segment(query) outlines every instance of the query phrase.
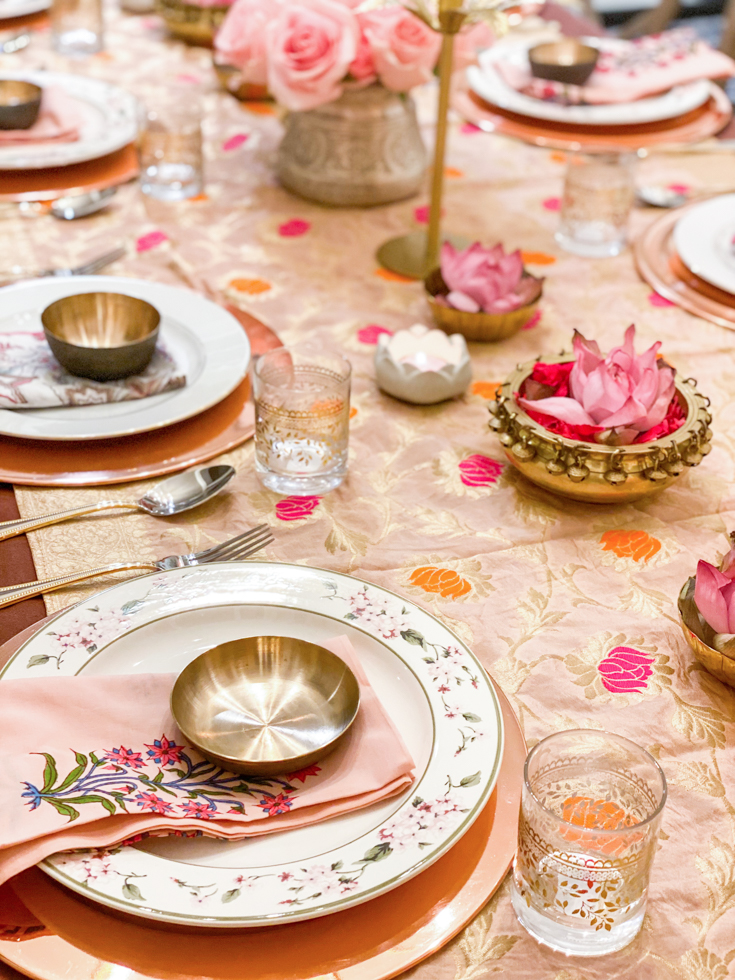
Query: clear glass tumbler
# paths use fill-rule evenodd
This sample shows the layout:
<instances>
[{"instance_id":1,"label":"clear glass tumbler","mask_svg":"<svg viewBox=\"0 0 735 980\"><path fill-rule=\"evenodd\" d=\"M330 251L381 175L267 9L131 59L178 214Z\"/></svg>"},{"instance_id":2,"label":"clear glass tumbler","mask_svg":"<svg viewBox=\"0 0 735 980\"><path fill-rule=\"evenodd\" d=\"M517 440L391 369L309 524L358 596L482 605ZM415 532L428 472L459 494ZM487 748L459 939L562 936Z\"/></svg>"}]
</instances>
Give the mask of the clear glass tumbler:
<instances>
[{"instance_id":1,"label":"clear glass tumbler","mask_svg":"<svg viewBox=\"0 0 735 980\"><path fill-rule=\"evenodd\" d=\"M279 493L300 496L320 495L340 485L347 471L351 365L340 354L308 347L277 348L257 358L253 371L254 400L256 413L255 454L256 471L265 486Z\"/></svg>"},{"instance_id":2,"label":"clear glass tumbler","mask_svg":"<svg viewBox=\"0 0 735 980\"><path fill-rule=\"evenodd\" d=\"M519 831L519 845L514 864L511 890L513 906L519 921L536 940L558 951L578 956L597 956L617 950L628 944L640 930L645 912L650 872L667 792L665 776L652 756L633 742L605 731L573 730L549 736L535 746L526 759Z\"/></svg>"},{"instance_id":3,"label":"clear glass tumbler","mask_svg":"<svg viewBox=\"0 0 735 980\"><path fill-rule=\"evenodd\" d=\"M200 99L193 95L185 104L181 102L157 105L147 111L138 142L141 191L151 197L165 201L179 201L201 194L204 186L203 165L203 148Z\"/></svg>"},{"instance_id":4,"label":"clear glass tumbler","mask_svg":"<svg viewBox=\"0 0 735 980\"><path fill-rule=\"evenodd\" d=\"M560 227L555 236L558 243L567 251L587 257L608 257L617 255L625 248L628 218L635 199L635 154L620 154L611 153L590 155L576 154L569 157L562 202Z\"/></svg>"},{"instance_id":5,"label":"clear glass tumbler","mask_svg":"<svg viewBox=\"0 0 735 980\"><path fill-rule=\"evenodd\" d=\"M82 57L94 54L102 50L104 41L102 0L53 0L51 10L52 47L59 53L71 57Z\"/></svg>"}]
</instances>

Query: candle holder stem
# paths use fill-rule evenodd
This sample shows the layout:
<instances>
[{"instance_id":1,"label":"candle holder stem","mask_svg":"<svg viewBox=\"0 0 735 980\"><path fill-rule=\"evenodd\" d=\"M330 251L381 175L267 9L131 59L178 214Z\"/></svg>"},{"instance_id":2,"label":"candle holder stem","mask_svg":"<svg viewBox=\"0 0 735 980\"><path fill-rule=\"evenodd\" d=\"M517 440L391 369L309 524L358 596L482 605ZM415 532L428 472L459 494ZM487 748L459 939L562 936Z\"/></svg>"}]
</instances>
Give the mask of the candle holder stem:
<instances>
[{"instance_id":1,"label":"candle holder stem","mask_svg":"<svg viewBox=\"0 0 735 980\"><path fill-rule=\"evenodd\" d=\"M441 226L441 208L443 195L444 167L453 59L454 43L454 33L443 33L439 64L439 93L431 194L427 239L427 245L425 269L427 273L438 265L439 257Z\"/></svg>"}]
</instances>

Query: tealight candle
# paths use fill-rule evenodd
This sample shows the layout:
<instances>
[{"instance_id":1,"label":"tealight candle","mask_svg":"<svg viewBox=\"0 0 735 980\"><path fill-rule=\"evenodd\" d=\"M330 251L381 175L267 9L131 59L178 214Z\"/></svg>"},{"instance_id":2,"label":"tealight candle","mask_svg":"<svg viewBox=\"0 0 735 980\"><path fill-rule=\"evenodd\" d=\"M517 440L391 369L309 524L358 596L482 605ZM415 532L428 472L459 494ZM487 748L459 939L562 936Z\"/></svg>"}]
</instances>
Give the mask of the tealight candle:
<instances>
[{"instance_id":1,"label":"tealight candle","mask_svg":"<svg viewBox=\"0 0 735 980\"><path fill-rule=\"evenodd\" d=\"M471 380L471 365L466 343L460 334L448 335L440 330L428 328L420 323L408 328L392 335L382 334L375 354L376 377L380 388L394 397L417 404L433 404L462 394Z\"/></svg>"}]
</instances>

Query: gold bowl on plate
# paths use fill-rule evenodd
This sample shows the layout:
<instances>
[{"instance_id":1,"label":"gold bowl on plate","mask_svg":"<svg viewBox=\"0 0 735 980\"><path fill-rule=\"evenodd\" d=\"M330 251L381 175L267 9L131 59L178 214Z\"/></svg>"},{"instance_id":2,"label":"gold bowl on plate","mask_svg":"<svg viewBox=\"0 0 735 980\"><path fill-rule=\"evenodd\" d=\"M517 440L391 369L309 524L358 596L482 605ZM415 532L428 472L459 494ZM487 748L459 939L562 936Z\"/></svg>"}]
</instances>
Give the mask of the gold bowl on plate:
<instances>
[{"instance_id":1,"label":"gold bowl on plate","mask_svg":"<svg viewBox=\"0 0 735 980\"><path fill-rule=\"evenodd\" d=\"M435 323L448 334L460 333L469 341L492 342L503 340L512 336L528 323L536 312L543 288L543 278L539 279L524 271L524 279L533 279L537 284L537 292L532 300L519 308L504 313L466 312L446 306L436 300L436 296L447 296L449 289L442 277L440 268L436 268L427 275L424 284L430 309Z\"/></svg>"},{"instance_id":2,"label":"gold bowl on plate","mask_svg":"<svg viewBox=\"0 0 735 980\"><path fill-rule=\"evenodd\" d=\"M0 130L24 130L30 128L36 122L40 109L43 90L38 86L26 81L15 79L0 80Z\"/></svg>"},{"instance_id":3,"label":"gold bowl on plate","mask_svg":"<svg viewBox=\"0 0 735 980\"><path fill-rule=\"evenodd\" d=\"M100 292L77 294L61 298L45 308L41 316L46 338L56 359L71 373L77 376L103 381L126 377L143 371L150 361L155 349L160 323L159 311L146 301L123 294Z\"/></svg>"},{"instance_id":4,"label":"gold bowl on plate","mask_svg":"<svg viewBox=\"0 0 735 980\"><path fill-rule=\"evenodd\" d=\"M531 72L535 77L568 85L583 86L588 80L595 68L599 57L599 49L584 44L575 38L563 38L562 40L540 44L530 49L528 55Z\"/></svg>"},{"instance_id":5,"label":"gold bowl on plate","mask_svg":"<svg viewBox=\"0 0 735 980\"><path fill-rule=\"evenodd\" d=\"M206 756L230 770L251 775L272 775L300 770L333 751L349 730L357 714L360 701L359 685L352 671L338 656L315 644L294 638L275 636L258 636L227 642L209 650L190 663L177 678L171 697L171 709L176 723L188 741Z\"/></svg>"},{"instance_id":6,"label":"gold bowl on plate","mask_svg":"<svg viewBox=\"0 0 735 980\"><path fill-rule=\"evenodd\" d=\"M685 637L697 660L705 669L727 685L735 687L735 660L713 647L714 631L704 620L697 608L694 600L695 578L691 576L682 588L678 600L680 623Z\"/></svg>"},{"instance_id":7,"label":"gold bowl on plate","mask_svg":"<svg viewBox=\"0 0 735 980\"><path fill-rule=\"evenodd\" d=\"M554 433L532 419L516 401L516 396L533 370L535 361L518 366L502 385L491 408L490 428L498 435L508 459L525 477L545 489L569 498L585 502L610 504L623 503L645 497L670 485L685 469L698 465L711 449L709 399L697 391L694 379L675 376L676 393L686 417L681 427L663 438L646 443L619 446L573 440ZM536 360L553 364L573 360L572 355L564 353L554 357L542 356Z\"/></svg>"}]
</instances>

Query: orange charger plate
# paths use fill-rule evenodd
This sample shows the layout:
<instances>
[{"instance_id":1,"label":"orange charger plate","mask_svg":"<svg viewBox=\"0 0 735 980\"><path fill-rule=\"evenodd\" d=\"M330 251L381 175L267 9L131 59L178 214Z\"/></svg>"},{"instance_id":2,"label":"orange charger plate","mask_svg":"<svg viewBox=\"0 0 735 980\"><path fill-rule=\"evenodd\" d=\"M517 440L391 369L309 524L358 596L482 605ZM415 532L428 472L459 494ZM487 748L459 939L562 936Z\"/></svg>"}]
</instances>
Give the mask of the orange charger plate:
<instances>
[{"instance_id":1,"label":"orange charger plate","mask_svg":"<svg viewBox=\"0 0 735 980\"><path fill-rule=\"evenodd\" d=\"M137 177L139 170L136 150L134 144L129 144L114 152L99 158L67 166L42 169L14 170L0 170L0 202L11 202L52 200L68 194L80 194L124 183Z\"/></svg>"},{"instance_id":2,"label":"orange charger plate","mask_svg":"<svg viewBox=\"0 0 735 980\"><path fill-rule=\"evenodd\" d=\"M543 147L568 151L610 152L633 151L646 147L674 143L694 143L714 135L724 128L732 117L733 107L724 92L712 84L710 99L701 107L676 118L653 123L624 126L576 126L539 120L509 112L486 102L473 92L458 91L454 98L454 106L463 118L477 125L483 123L496 133L513 137Z\"/></svg>"},{"instance_id":3,"label":"orange charger plate","mask_svg":"<svg viewBox=\"0 0 735 980\"><path fill-rule=\"evenodd\" d=\"M354 908L328 916L287 925L243 930L188 929L144 922L84 900L33 867L12 881L15 895L48 931L35 937L32 932L22 941L0 940L0 960L36 980L95 980L117 976L116 969L125 968L125 980L318 980L386 980L414 966L446 944L482 909L504 878L515 854L523 767L526 749L520 726L507 698L496 685L505 727L505 749L496 787L491 799L471 828L448 853L419 876L390 892ZM0 648L0 665L40 626L36 623Z\"/></svg>"}]
</instances>

